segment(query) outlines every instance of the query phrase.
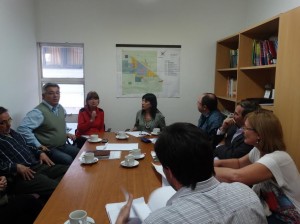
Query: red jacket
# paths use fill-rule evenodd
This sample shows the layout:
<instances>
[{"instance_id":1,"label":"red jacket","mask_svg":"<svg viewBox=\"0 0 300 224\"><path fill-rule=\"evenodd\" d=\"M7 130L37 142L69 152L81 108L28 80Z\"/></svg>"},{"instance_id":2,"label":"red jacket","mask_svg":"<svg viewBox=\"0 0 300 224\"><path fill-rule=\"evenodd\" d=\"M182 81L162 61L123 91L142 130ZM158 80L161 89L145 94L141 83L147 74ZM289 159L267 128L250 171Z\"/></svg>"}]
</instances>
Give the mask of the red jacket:
<instances>
[{"instance_id":1,"label":"red jacket","mask_svg":"<svg viewBox=\"0 0 300 224\"><path fill-rule=\"evenodd\" d=\"M96 113L96 117L94 121L92 122L90 122L91 116L92 111L89 110L87 106L85 107L80 109L78 117L78 122L76 134L76 137L80 137L81 135L85 135L98 134L105 131L104 126L104 112L101 108L97 108Z\"/></svg>"}]
</instances>

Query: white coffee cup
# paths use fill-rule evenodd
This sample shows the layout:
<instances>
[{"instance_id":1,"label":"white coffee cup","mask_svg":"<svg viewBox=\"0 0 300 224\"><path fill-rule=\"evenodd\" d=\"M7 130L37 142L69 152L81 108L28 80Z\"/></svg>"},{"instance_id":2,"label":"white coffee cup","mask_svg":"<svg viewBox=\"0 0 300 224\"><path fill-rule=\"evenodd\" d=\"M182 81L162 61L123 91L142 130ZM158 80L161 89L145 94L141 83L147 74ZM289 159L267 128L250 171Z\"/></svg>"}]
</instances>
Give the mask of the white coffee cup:
<instances>
[{"instance_id":1,"label":"white coffee cup","mask_svg":"<svg viewBox=\"0 0 300 224\"><path fill-rule=\"evenodd\" d=\"M130 155L131 154L134 156L140 156L141 154L141 149L134 149L130 151Z\"/></svg>"},{"instance_id":2,"label":"white coffee cup","mask_svg":"<svg viewBox=\"0 0 300 224\"><path fill-rule=\"evenodd\" d=\"M98 134L93 134L91 135L90 136L90 140L93 141L97 141L98 139Z\"/></svg>"},{"instance_id":3,"label":"white coffee cup","mask_svg":"<svg viewBox=\"0 0 300 224\"><path fill-rule=\"evenodd\" d=\"M134 157L134 156L130 154L126 156L125 157L125 165L128 166L133 166L134 164L134 160L135 162Z\"/></svg>"},{"instance_id":4,"label":"white coffee cup","mask_svg":"<svg viewBox=\"0 0 300 224\"><path fill-rule=\"evenodd\" d=\"M93 163L94 161L94 153L90 152L86 152L83 156L83 159L85 163Z\"/></svg>"},{"instance_id":5,"label":"white coffee cup","mask_svg":"<svg viewBox=\"0 0 300 224\"><path fill-rule=\"evenodd\" d=\"M69 215L69 223L72 224L87 224L87 212L83 210L76 210L72 212Z\"/></svg>"},{"instance_id":6,"label":"white coffee cup","mask_svg":"<svg viewBox=\"0 0 300 224\"><path fill-rule=\"evenodd\" d=\"M119 131L118 133L118 137L121 138L126 138L126 132L124 131Z\"/></svg>"},{"instance_id":7,"label":"white coffee cup","mask_svg":"<svg viewBox=\"0 0 300 224\"><path fill-rule=\"evenodd\" d=\"M154 134L159 134L160 132L160 128L154 128L153 131Z\"/></svg>"}]
</instances>

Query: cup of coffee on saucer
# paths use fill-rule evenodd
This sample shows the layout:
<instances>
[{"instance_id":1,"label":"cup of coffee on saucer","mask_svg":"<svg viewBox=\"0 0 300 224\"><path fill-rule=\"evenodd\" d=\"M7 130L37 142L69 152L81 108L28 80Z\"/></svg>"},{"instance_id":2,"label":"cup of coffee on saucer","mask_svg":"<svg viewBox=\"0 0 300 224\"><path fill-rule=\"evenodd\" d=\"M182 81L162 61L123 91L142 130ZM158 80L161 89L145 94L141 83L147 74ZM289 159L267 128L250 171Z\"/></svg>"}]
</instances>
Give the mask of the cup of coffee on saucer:
<instances>
[{"instance_id":1,"label":"cup of coffee on saucer","mask_svg":"<svg viewBox=\"0 0 300 224\"><path fill-rule=\"evenodd\" d=\"M98 141L98 134L94 134L90 135L90 138L89 138L91 142L95 142Z\"/></svg>"},{"instance_id":2,"label":"cup of coffee on saucer","mask_svg":"<svg viewBox=\"0 0 300 224\"><path fill-rule=\"evenodd\" d=\"M130 155L125 156L125 161L124 159L125 163L125 166L129 166L129 167L134 165L135 160L133 155L129 154Z\"/></svg>"},{"instance_id":3,"label":"cup of coffee on saucer","mask_svg":"<svg viewBox=\"0 0 300 224\"><path fill-rule=\"evenodd\" d=\"M87 212L83 210L76 210L72 212L69 215L69 223L72 224L87 224Z\"/></svg>"},{"instance_id":4,"label":"cup of coffee on saucer","mask_svg":"<svg viewBox=\"0 0 300 224\"><path fill-rule=\"evenodd\" d=\"M128 138L127 137L126 132L124 131L119 131L117 137L117 138L122 139Z\"/></svg>"},{"instance_id":5,"label":"cup of coffee on saucer","mask_svg":"<svg viewBox=\"0 0 300 224\"><path fill-rule=\"evenodd\" d=\"M135 157L139 157L141 154L141 149L134 149L130 151L130 154L134 156Z\"/></svg>"},{"instance_id":6,"label":"cup of coffee on saucer","mask_svg":"<svg viewBox=\"0 0 300 224\"><path fill-rule=\"evenodd\" d=\"M158 135L160 132L160 128L154 128L152 134L154 135Z\"/></svg>"},{"instance_id":7,"label":"cup of coffee on saucer","mask_svg":"<svg viewBox=\"0 0 300 224\"><path fill-rule=\"evenodd\" d=\"M94 153L92 152L87 152L81 157L83 158L83 162L88 163L93 163L95 158Z\"/></svg>"}]
</instances>

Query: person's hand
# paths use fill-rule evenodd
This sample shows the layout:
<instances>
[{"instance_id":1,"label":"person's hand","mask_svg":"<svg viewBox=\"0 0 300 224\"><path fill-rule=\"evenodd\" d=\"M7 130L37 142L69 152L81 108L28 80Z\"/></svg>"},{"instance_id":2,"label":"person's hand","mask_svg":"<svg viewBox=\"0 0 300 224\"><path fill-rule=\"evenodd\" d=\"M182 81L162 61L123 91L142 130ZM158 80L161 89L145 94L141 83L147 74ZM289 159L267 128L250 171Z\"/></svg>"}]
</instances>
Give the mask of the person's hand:
<instances>
[{"instance_id":1,"label":"person's hand","mask_svg":"<svg viewBox=\"0 0 300 224\"><path fill-rule=\"evenodd\" d=\"M67 138L71 139L73 142L76 138L76 136L70 133L67 133Z\"/></svg>"},{"instance_id":2,"label":"person's hand","mask_svg":"<svg viewBox=\"0 0 300 224\"><path fill-rule=\"evenodd\" d=\"M0 176L0 191L4 191L6 189L7 185L7 181L5 176Z\"/></svg>"},{"instance_id":3,"label":"person's hand","mask_svg":"<svg viewBox=\"0 0 300 224\"><path fill-rule=\"evenodd\" d=\"M132 194L129 194L129 197L127 202L121 209L118 216L115 224L123 224L127 222L128 221L131 208L133 200L133 198Z\"/></svg>"},{"instance_id":4,"label":"person's hand","mask_svg":"<svg viewBox=\"0 0 300 224\"><path fill-rule=\"evenodd\" d=\"M38 149L43 151L44 152L50 151L50 149L49 149L45 146L44 145L40 145L38 148Z\"/></svg>"},{"instance_id":5,"label":"person's hand","mask_svg":"<svg viewBox=\"0 0 300 224\"><path fill-rule=\"evenodd\" d=\"M31 169L29 168L31 167L27 167L21 164L17 164L17 173L21 175L22 176L24 180L30 180L34 178L34 174L37 173Z\"/></svg>"},{"instance_id":6,"label":"person's hand","mask_svg":"<svg viewBox=\"0 0 300 224\"><path fill-rule=\"evenodd\" d=\"M96 111L92 111L91 116L91 117L90 121L93 122L95 120L96 116Z\"/></svg>"},{"instance_id":7,"label":"person's hand","mask_svg":"<svg viewBox=\"0 0 300 224\"><path fill-rule=\"evenodd\" d=\"M235 122L234 118L230 117L228 118L227 118L224 120L222 125L220 129L222 132L226 132L227 130L230 126L235 124Z\"/></svg>"},{"instance_id":8,"label":"person's hand","mask_svg":"<svg viewBox=\"0 0 300 224\"><path fill-rule=\"evenodd\" d=\"M44 163L48 165L48 166L52 166L56 164L46 155L47 154L43 152L40 154L40 158L41 164Z\"/></svg>"}]
</instances>

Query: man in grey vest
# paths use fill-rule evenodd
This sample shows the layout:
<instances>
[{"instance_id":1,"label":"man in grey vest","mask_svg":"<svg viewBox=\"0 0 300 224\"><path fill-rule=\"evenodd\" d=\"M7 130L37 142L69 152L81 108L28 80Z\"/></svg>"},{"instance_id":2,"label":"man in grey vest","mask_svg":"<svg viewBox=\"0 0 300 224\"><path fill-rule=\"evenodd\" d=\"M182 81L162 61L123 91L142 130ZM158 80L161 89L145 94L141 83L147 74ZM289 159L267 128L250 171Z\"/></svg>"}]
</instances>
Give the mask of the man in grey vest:
<instances>
[{"instance_id":1,"label":"man in grey vest","mask_svg":"<svg viewBox=\"0 0 300 224\"><path fill-rule=\"evenodd\" d=\"M66 132L66 124L65 120L66 112L64 108L59 104L60 96L60 88L57 84L53 83L46 83L42 89L42 93L43 101L36 107L32 111L28 112L18 128L18 132L22 134L26 139L29 144L47 153L47 154L51 159L54 163L70 165L80 150L76 147L68 144L66 144L67 138L75 140L75 136L71 134Z\"/></svg>"}]
</instances>

